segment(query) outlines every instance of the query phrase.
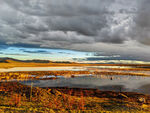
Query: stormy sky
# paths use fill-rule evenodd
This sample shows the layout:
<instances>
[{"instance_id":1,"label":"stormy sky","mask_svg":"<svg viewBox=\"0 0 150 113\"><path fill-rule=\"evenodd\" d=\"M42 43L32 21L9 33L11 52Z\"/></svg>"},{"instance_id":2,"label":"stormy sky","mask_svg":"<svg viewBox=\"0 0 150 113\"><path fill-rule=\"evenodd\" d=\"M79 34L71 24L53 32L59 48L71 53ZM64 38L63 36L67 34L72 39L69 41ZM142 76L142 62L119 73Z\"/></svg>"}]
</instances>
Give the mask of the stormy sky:
<instances>
[{"instance_id":1,"label":"stormy sky","mask_svg":"<svg viewBox=\"0 0 150 113\"><path fill-rule=\"evenodd\" d=\"M36 54L47 54L51 55L51 52L47 53L46 49L59 49L63 51L65 50L80 51L76 55L80 55L81 50L85 56L90 58L83 58L89 60L95 59L93 60L118 60L129 60L150 61L150 6L150 0L12 0L0 0L0 56L15 55L18 57L24 54L25 53ZM109 57L109 59L100 59L101 56ZM18 48L13 51L7 51L11 48ZM32 51L29 51L28 48L36 48ZM22 51L21 55L19 55L17 51ZM100 55L94 55L94 53L98 53ZM89 52L90 56L85 52ZM66 56L69 54L65 54L61 53ZM119 56L114 58L113 56Z\"/></svg>"}]
</instances>

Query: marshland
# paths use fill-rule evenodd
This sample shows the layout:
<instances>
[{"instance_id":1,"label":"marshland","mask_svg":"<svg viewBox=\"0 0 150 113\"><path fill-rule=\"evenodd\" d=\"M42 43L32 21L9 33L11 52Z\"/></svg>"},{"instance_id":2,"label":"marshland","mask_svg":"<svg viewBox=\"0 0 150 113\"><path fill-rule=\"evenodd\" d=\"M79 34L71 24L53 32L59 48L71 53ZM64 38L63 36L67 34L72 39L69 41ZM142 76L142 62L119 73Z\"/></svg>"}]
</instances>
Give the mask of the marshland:
<instances>
[{"instance_id":1,"label":"marshland","mask_svg":"<svg viewBox=\"0 0 150 113\"><path fill-rule=\"evenodd\" d=\"M58 113L65 112L67 113L72 112L93 112L91 113L105 112L150 112L150 90L149 86L150 76L150 67L143 65L112 65L80 64L75 64L78 66L59 66L62 64L58 64L53 67L51 66L49 67L45 66L40 67L36 66L28 67L24 66L20 67L6 68L0 68L0 108L1 112L27 112L31 113L35 112L44 113L54 112Z\"/></svg>"}]
</instances>

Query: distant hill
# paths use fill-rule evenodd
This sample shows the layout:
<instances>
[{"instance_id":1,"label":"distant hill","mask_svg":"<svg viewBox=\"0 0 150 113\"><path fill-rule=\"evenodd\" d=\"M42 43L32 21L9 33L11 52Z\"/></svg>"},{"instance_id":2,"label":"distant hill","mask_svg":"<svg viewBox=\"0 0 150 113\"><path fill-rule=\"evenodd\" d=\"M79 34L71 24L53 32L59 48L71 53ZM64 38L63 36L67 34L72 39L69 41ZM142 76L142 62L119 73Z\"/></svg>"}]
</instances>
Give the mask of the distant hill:
<instances>
[{"instance_id":1,"label":"distant hill","mask_svg":"<svg viewBox=\"0 0 150 113\"><path fill-rule=\"evenodd\" d=\"M131 66L137 68L150 68L150 64L115 64L111 63L105 64L99 63L101 64L97 63L78 63L74 62L60 61L56 61L42 60L38 59L28 60L20 60L12 58L4 57L0 57L0 68L6 68L21 67L50 67L65 66Z\"/></svg>"},{"instance_id":2,"label":"distant hill","mask_svg":"<svg viewBox=\"0 0 150 113\"><path fill-rule=\"evenodd\" d=\"M1 59L0 57L0 63L8 63L8 61L4 59Z\"/></svg>"},{"instance_id":3,"label":"distant hill","mask_svg":"<svg viewBox=\"0 0 150 113\"><path fill-rule=\"evenodd\" d=\"M0 58L0 63L9 63L11 61L19 62L32 63L50 63L50 61L48 60L36 60L38 59L30 60L20 60L12 58L6 57L2 57L4 58Z\"/></svg>"},{"instance_id":4,"label":"distant hill","mask_svg":"<svg viewBox=\"0 0 150 113\"><path fill-rule=\"evenodd\" d=\"M7 57L4 57L0 58L0 63L4 63L17 62L30 63L61 63L70 64L75 62L63 61L56 61L42 60L37 59L29 60L20 60L12 58Z\"/></svg>"}]
</instances>

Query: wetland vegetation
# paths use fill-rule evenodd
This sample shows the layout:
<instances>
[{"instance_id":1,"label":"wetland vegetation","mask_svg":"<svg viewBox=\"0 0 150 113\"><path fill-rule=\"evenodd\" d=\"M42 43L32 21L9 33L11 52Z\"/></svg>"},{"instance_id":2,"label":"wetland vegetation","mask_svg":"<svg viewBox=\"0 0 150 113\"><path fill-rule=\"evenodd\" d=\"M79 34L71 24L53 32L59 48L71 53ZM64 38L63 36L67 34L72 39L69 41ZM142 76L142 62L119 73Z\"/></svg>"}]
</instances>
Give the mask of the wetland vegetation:
<instances>
[{"instance_id":1,"label":"wetland vegetation","mask_svg":"<svg viewBox=\"0 0 150 113\"><path fill-rule=\"evenodd\" d=\"M135 87L139 83L148 81L150 76L150 68L144 67L149 65L145 65L109 64L76 64L72 63L65 64L57 63L56 67L61 67L57 70L44 70L39 71L35 70L25 71L3 71L1 69L0 75L0 112L23 113L21 112L34 113L78 113L83 112L87 113L112 112L116 113L129 112L146 113L150 112L150 97L149 93L139 93L138 90L132 90L132 91L125 89L120 85L116 85L116 83L123 82L128 85L128 81L135 83ZM51 68L53 65L46 67L48 63L44 64L36 65L35 67L43 66L47 69ZM2 69L10 70L10 64L6 64ZM23 63L21 68L29 65L30 63L25 65ZM30 69L35 66L31 64ZM5 63L1 63L1 68ZM114 67L118 65L120 67ZM143 82L141 80L143 76ZM86 84L80 84L84 82ZM71 81L77 82L75 83ZM111 83L113 84L106 84Z\"/></svg>"}]
</instances>

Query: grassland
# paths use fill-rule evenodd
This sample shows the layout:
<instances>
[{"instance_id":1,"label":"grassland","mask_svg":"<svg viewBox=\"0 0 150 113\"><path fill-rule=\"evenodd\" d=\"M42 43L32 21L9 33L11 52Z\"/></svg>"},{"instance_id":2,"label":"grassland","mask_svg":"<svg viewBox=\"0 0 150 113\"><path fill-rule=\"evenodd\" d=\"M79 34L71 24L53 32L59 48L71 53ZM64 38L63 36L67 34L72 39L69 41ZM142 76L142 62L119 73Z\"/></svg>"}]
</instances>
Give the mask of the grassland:
<instances>
[{"instance_id":1,"label":"grassland","mask_svg":"<svg viewBox=\"0 0 150 113\"><path fill-rule=\"evenodd\" d=\"M0 112L23 113L23 112L28 113L63 113L61 112L68 113L96 113L105 112L112 113L110 112L117 113L127 112L142 113L146 113L150 112L150 96L141 94L133 93L120 93L108 91L109 92L94 89L90 89L72 88L73 89L67 88L41 88L29 86L26 86L16 82L8 82L6 83L0 83ZM144 102L140 102L140 98L144 98L145 100Z\"/></svg>"},{"instance_id":2,"label":"grassland","mask_svg":"<svg viewBox=\"0 0 150 113\"><path fill-rule=\"evenodd\" d=\"M63 67L70 66L130 66L138 68L142 68L146 70L145 67L149 67L146 69L149 70L150 70L149 68L150 66L150 64L87 64L83 63L85 64L80 63L76 63L72 62L73 63L69 62L71 63L58 63L54 62L46 63L41 63L29 62L31 63L27 62L23 62L10 60L7 60L7 63L0 63L0 68L6 68L21 67L58 67L65 66Z\"/></svg>"}]
</instances>

